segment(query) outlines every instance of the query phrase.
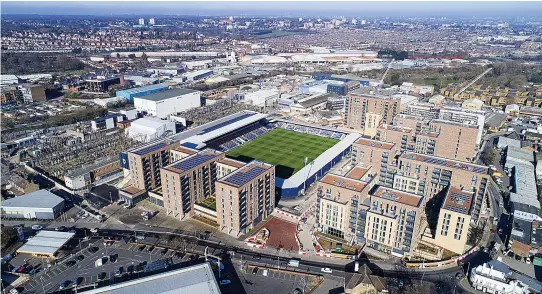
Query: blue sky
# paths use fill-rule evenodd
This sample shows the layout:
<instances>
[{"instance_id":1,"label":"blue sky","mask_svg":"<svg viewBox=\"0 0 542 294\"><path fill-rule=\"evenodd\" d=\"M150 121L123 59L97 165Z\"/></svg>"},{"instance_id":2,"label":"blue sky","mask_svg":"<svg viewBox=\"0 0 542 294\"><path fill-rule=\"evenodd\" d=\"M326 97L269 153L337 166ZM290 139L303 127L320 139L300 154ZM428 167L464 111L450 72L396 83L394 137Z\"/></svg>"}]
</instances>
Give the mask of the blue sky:
<instances>
[{"instance_id":1,"label":"blue sky","mask_svg":"<svg viewBox=\"0 0 542 294\"><path fill-rule=\"evenodd\" d=\"M157 2L153 1L135 2L118 2L114 1L102 2L56 2L52 1L34 2L9 2L1 1L2 14L31 14L54 15L165 15L236 15L277 15L336 16L340 15L365 17L376 16L497 16L507 17L516 16L535 16L542 11L542 2L386 2L298 2L294 1L284 2L267 2L263 1L243 2L228 1L224 2Z\"/></svg>"}]
</instances>

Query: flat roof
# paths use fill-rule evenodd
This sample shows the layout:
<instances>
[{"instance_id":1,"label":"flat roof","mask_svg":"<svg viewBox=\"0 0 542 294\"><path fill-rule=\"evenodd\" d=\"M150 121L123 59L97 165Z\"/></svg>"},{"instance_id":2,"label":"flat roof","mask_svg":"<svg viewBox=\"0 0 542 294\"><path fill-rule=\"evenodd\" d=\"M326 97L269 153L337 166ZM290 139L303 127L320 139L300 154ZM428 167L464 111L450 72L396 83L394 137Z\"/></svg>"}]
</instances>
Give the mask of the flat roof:
<instances>
[{"instance_id":1,"label":"flat roof","mask_svg":"<svg viewBox=\"0 0 542 294\"><path fill-rule=\"evenodd\" d=\"M84 292L90 294L96 294L100 293L107 294L131 294L135 293L156 294L192 293L203 294L217 294L221 293L213 272L209 263L205 263L145 277L109 286L94 289Z\"/></svg>"},{"instance_id":2,"label":"flat roof","mask_svg":"<svg viewBox=\"0 0 542 294\"><path fill-rule=\"evenodd\" d=\"M452 168L457 169L461 169L469 171L476 173L488 175L489 171L489 167L475 164L467 162L450 159L429 155L422 154L411 152L403 152L400 156L400 158L419 161L440 166Z\"/></svg>"},{"instance_id":3,"label":"flat roof","mask_svg":"<svg viewBox=\"0 0 542 294\"><path fill-rule=\"evenodd\" d=\"M184 146L180 146L173 150L178 151L186 154L190 154L189 155L197 153L198 151L191 148L189 148Z\"/></svg>"},{"instance_id":4,"label":"flat roof","mask_svg":"<svg viewBox=\"0 0 542 294\"><path fill-rule=\"evenodd\" d=\"M198 166L213 160L219 156L224 153L211 149L207 149L191 155L173 163L163 168L169 171L180 173L188 171Z\"/></svg>"},{"instance_id":5,"label":"flat roof","mask_svg":"<svg viewBox=\"0 0 542 294\"><path fill-rule=\"evenodd\" d=\"M419 207L422 201L423 196L410 193L394 189L388 188L382 186L378 186L371 194L371 197L376 197L388 200L407 205L415 207Z\"/></svg>"},{"instance_id":6,"label":"flat roof","mask_svg":"<svg viewBox=\"0 0 542 294\"><path fill-rule=\"evenodd\" d=\"M346 174L346 177L354 179L359 180L365 176L371 169L371 167L363 167L357 166L353 168Z\"/></svg>"},{"instance_id":7,"label":"flat roof","mask_svg":"<svg viewBox=\"0 0 542 294\"><path fill-rule=\"evenodd\" d=\"M150 85L139 87L129 89L125 90L117 91L117 96L119 96L119 94L136 94L147 91L151 90L160 89L167 89L168 87L167 85L163 84L153 84L151 85Z\"/></svg>"},{"instance_id":8,"label":"flat roof","mask_svg":"<svg viewBox=\"0 0 542 294\"><path fill-rule=\"evenodd\" d=\"M16 252L23 253L51 255L55 253L66 243L75 235L75 233L63 232L51 231L43 230L38 232L35 236L31 238L21 247Z\"/></svg>"},{"instance_id":9,"label":"flat roof","mask_svg":"<svg viewBox=\"0 0 542 294\"><path fill-rule=\"evenodd\" d=\"M159 101L184 95L192 93L201 92L195 90L183 88L177 88L173 89L170 89L147 95L139 97L135 97L134 99L140 99L152 101Z\"/></svg>"},{"instance_id":10,"label":"flat roof","mask_svg":"<svg viewBox=\"0 0 542 294\"><path fill-rule=\"evenodd\" d=\"M40 190L12 198L2 201L1 205L4 208L10 207L11 208L25 207L34 208L49 208L51 209L64 202L64 199L54 194L47 190L43 189Z\"/></svg>"},{"instance_id":11,"label":"flat roof","mask_svg":"<svg viewBox=\"0 0 542 294\"><path fill-rule=\"evenodd\" d=\"M463 214L469 215L474 196L474 192L467 191L454 187L450 187L447 192L445 199L443 203L442 208L447 210L452 211Z\"/></svg>"},{"instance_id":12,"label":"flat roof","mask_svg":"<svg viewBox=\"0 0 542 294\"><path fill-rule=\"evenodd\" d=\"M238 168L240 168L247 164L246 163L232 159L228 158L224 158L218 161L218 162L222 164Z\"/></svg>"},{"instance_id":13,"label":"flat roof","mask_svg":"<svg viewBox=\"0 0 542 294\"><path fill-rule=\"evenodd\" d=\"M241 187L269 170L274 166L263 162L256 161L254 160L247 164L243 167L233 172L218 181L235 187Z\"/></svg>"},{"instance_id":14,"label":"flat roof","mask_svg":"<svg viewBox=\"0 0 542 294\"><path fill-rule=\"evenodd\" d=\"M405 133L409 133L413 131L413 129L409 127L400 126L394 125L384 124L382 124L378 126L378 129L382 129L394 131Z\"/></svg>"},{"instance_id":15,"label":"flat roof","mask_svg":"<svg viewBox=\"0 0 542 294\"><path fill-rule=\"evenodd\" d=\"M360 138L354 142L356 144L384 149L391 150L395 144L391 143L374 140L364 138Z\"/></svg>"},{"instance_id":16,"label":"flat roof","mask_svg":"<svg viewBox=\"0 0 542 294\"><path fill-rule=\"evenodd\" d=\"M354 191L359 192L363 191L367 185L368 183L363 181L350 178L334 174L327 174L322 178L321 177L320 182L338 187L343 188Z\"/></svg>"}]
</instances>

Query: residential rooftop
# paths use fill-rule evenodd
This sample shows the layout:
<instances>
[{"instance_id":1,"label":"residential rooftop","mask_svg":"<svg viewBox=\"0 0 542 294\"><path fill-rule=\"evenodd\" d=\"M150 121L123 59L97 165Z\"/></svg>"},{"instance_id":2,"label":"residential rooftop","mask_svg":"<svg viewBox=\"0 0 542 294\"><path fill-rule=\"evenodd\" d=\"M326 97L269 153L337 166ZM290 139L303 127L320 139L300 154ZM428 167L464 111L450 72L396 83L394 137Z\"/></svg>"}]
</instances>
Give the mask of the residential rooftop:
<instances>
[{"instance_id":1,"label":"residential rooftop","mask_svg":"<svg viewBox=\"0 0 542 294\"><path fill-rule=\"evenodd\" d=\"M450 187L448 190L443 203L442 208L451 211L467 215L469 215L474 198L474 192L462 190L456 187Z\"/></svg>"},{"instance_id":2,"label":"residential rooftop","mask_svg":"<svg viewBox=\"0 0 542 294\"><path fill-rule=\"evenodd\" d=\"M391 150L394 146L396 144L391 143L374 140L364 138L360 138L354 142L356 144L384 149Z\"/></svg>"},{"instance_id":3,"label":"residential rooftop","mask_svg":"<svg viewBox=\"0 0 542 294\"><path fill-rule=\"evenodd\" d=\"M400 155L400 159L414 160L444 167L452 168L457 169L461 169L481 174L489 174L489 167L475 164L467 162L444 158L430 155L426 155L412 152L404 152Z\"/></svg>"},{"instance_id":4,"label":"residential rooftop","mask_svg":"<svg viewBox=\"0 0 542 294\"><path fill-rule=\"evenodd\" d=\"M388 200L407 205L414 207L418 207L422 204L423 196L410 193L394 189L388 188L382 186L378 186L371 194L371 197L376 197Z\"/></svg>"},{"instance_id":5,"label":"residential rooftop","mask_svg":"<svg viewBox=\"0 0 542 294\"><path fill-rule=\"evenodd\" d=\"M338 187L344 188L350 190L359 192L363 191L368 184L367 182L355 179L334 174L328 174L326 175L320 179L320 182L324 183Z\"/></svg>"},{"instance_id":6,"label":"residential rooftop","mask_svg":"<svg viewBox=\"0 0 542 294\"><path fill-rule=\"evenodd\" d=\"M247 164L243 167L233 172L219 180L219 182L232 186L237 187L241 187L263 174L273 167L272 165L254 160Z\"/></svg>"},{"instance_id":7,"label":"residential rooftop","mask_svg":"<svg viewBox=\"0 0 542 294\"><path fill-rule=\"evenodd\" d=\"M164 168L166 170L178 173L183 173L208 162L214 160L223 153L212 149L206 149L196 153L184 158L169 165Z\"/></svg>"}]
</instances>

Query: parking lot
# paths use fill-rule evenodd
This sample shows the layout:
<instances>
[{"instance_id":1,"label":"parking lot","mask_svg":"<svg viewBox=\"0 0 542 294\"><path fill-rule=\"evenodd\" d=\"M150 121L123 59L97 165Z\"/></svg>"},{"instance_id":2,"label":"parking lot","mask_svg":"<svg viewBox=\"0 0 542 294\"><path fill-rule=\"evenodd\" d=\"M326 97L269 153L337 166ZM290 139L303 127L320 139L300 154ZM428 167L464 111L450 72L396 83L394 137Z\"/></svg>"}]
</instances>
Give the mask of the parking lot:
<instances>
[{"instance_id":1,"label":"parking lot","mask_svg":"<svg viewBox=\"0 0 542 294\"><path fill-rule=\"evenodd\" d=\"M88 286L93 284L104 285L132 279L148 274L143 272L144 265L155 261L167 259L171 262L172 266L197 262L198 256L165 249L158 247L133 243L121 244L121 242L116 242L110 245L105 245L102 240L95 240L82 250L75 250L71 256L52 266L33 276L30 281L22 285L23 293L48 293L59 290L61 283L65 283L65 287L69 288L69 292L76 289L74 284L78 284L77 288ZM100 258L104 264L97 266L96 263Z\"/></svg>"},{"instance_id":2,"label":"parking lot","mask_svg":"<svg viewBox=\"0 0 542 294\"><path fill-rule=\"evenodd\" d=\"M250 264L245 272L241 271L239 266L236 266L237 273L241 281L243 287L247 293L260 293L265 294L286 293L290 293L297 288L307 291L313 286L317 284L322 277L310 274L280 270L268 268L250 266Z\"/></svg>"}]
</instances>

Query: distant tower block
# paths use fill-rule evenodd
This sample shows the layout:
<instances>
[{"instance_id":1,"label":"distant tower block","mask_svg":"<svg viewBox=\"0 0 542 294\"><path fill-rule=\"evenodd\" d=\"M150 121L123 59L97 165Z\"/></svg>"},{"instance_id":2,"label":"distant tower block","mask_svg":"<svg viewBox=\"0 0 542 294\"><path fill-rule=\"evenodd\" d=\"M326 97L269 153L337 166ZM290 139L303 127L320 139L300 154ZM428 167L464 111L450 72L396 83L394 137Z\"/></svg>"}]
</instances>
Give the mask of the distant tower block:
<instances>
[{"instance_id":1,"label":"distant tower block","mask_svg":"<svg viewBox=\"0 0 542 294\"><path fill-rule=\"evenodd\" d=\"M155 25L155 19L154 18L150 18L149 21L149 25Z\"/></svg>"},{"instance_id":2,"label":"distant tower block","mask_svg":"<svg viewBox=\"0 0 542 294\"><path fill-rule=\"evenodd\" d=\"M145 25L145 21L144 18L140 18L139 21L139 25Z\"/></svg>"}]
</instances>

